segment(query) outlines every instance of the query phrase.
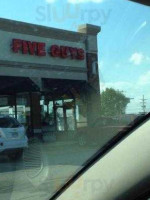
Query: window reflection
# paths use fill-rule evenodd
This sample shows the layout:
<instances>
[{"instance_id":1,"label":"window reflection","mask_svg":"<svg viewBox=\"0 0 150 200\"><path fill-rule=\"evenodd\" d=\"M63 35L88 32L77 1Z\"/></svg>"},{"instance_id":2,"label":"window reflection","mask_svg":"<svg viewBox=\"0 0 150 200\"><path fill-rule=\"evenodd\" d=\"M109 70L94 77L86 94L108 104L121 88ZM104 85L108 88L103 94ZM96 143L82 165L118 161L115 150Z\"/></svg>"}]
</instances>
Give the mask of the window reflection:
<instances>
[{"instance_id":1,"label":"window reflection","mask_svg":"<svg viewBox=\"0 0 150 200\"><path fill-rule=\"evenodd\" d=\"M148 53L150 44L147 22L150 17L149 9L129 1L123 1L117 4L113 1L108 0L101 3L88 2L83 4L69 4L69 7L60 7L59 11L62 10L66 17L61 20L54 20L54 27L69 29L70 31L21 23L18 17L21 13L21 21L26 14L36 23L44 25L50 18L51 13L50 8L58 8L58 1L31 1L31 6L27 8L32 10L32 17L26 12L21 12L25 6L26 2L11 4L0 0L1 17L0 22L0 115L7 115L12 117L20 123L18 127L10 127L13 129L4 130L0 126L0 153L4 151L7 154L0 157L0 200L33 199L48 199L73 175L82 168L86 161L96 152L115 136L125 127L127 128L131 126L149 111L149 73L148 68L150 60ZM70 7L74 9L74 5L78 13L67 22L67 11L65 14L64 9L68 8L68 14ZM9 20L4 20L1 18L6 17L14 11L14 4L18 12L15 16L17 21ZM88 18L85 25L76 27L81 21L81 17L84 21ZM99 18L103 15L105 23L100 23ZM36 19L33 15L33 7L36 11ZM74 17L76 24L72 21ZM103 30L100 32L100 25ZM111 30L113 26L115 31ZM77 15L79 19L75 19Z\"/></svg>"}]
</instances>

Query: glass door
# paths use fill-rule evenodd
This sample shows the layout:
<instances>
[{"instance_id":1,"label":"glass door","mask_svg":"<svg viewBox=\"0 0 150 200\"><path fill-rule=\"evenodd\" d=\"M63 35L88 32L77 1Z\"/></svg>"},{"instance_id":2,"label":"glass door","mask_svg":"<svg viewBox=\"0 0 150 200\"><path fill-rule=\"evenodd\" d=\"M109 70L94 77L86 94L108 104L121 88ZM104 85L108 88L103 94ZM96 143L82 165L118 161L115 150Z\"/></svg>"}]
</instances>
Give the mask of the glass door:
<instances>
[{"instance_id":1,"label":"glass door","mask_svg":"<svg viewBox=\"0 0 150 200\"><path fill-rule=\"evenodd\" d=\"M66 125L67 131L74 131L76 128L75 117L74 108L70 108L72 109L65 109L66 115Z\"/></svg>"},{"instance_id":2,"label":"glass door","mask_svg":"<svg viewBox=\"0 0 150 200\"><path fill-rule=\"evenodd\" d=\"M56 119L57 131L65 131L65 115L63 107L63 101L61 100L57 100L55 101L55 105Z\"/></svg>"},{"instance_id":3,"label":"glass door","mask_svg":"<svg viewBox=\"0 0 150 200\"><path fill-rule=\"evenodd\" d=\"M76 118L75 103L73 99L68 99L64 100L59 100L55 101L54 105L54 109L56 118L56 123L57 131L64 131L62 132L66 131L68 132L71 131L75 131L76 129Z\"/></svg>"},{"instance_id":4,"label":"glass door","mask_svg":"<svg viewBox=\"0 0 150 200\"><path fill-rule=\"evenodd\" d=\"M56 112L57 127L57 130L60 131L65 131L65 121L63 107L57 107Z\"/></svg>"},{"instance_id":5,"label":"glass door","mask_svg":"<svg viewBox=\"0 0 150 200\"><path fill-rule=\"evenodd\" d=\"M16 99L17 114L17 118L19 122L25 126L27 128L31 126L31 114L30 110L31 112L30 105L30 99L29 94L25 93L21 93L23 94L17 94Z\"/></svg>"},{"instance_id":6,"label":"glass door","mask_svg":"<svg viewBox=\"0 0 150 200\"><path fill-rule=\"evenodd\" d=\"M63 104L65 116L66 129L68 132L71 131L75 131L76 129L76 116L75 105L75 101L72 99L64 99L64 103Z\"/></svg>"}]
</instances>

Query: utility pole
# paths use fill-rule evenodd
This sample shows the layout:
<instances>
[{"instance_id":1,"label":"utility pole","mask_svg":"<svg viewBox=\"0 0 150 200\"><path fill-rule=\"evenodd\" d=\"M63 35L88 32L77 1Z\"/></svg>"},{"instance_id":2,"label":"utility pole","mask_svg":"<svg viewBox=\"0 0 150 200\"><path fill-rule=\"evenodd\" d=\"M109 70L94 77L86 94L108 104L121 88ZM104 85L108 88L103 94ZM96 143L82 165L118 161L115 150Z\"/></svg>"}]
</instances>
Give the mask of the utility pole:
<instances>
[{"instance_id":1,"label":"utility pole","mask_svg":"<svg viewBox=\"0 0 150 200\"><path fill-rule=\"evenodd\" d=\"M148 99L145 99L144 94L142 99L141 100L140 98L141 102L142 105L141 105L143 112L144 115L146 112L146 100Z\"/></svg>"}]
</instances>

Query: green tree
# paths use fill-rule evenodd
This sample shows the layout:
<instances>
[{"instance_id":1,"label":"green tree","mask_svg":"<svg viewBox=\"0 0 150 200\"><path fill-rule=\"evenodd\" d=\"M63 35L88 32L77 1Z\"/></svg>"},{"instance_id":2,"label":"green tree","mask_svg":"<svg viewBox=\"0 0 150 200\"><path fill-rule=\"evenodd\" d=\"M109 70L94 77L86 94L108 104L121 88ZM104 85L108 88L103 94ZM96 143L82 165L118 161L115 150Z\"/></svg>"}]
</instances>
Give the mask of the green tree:
<instances>
[{"instance_id":1,"label":"green tree","mask_svg":"<svg viewBox=\"0 0 150 200\"><path fill-rule=\"evenodd\" d=\"M121 114L124 114L125 112L126 107L127 105L130 101L130 99L126 97L123 93L118 90L116 90L112 88L106 88L106 90L101 93L101 115L106 116L117 116Z\"/></svg>"}]
</instances>

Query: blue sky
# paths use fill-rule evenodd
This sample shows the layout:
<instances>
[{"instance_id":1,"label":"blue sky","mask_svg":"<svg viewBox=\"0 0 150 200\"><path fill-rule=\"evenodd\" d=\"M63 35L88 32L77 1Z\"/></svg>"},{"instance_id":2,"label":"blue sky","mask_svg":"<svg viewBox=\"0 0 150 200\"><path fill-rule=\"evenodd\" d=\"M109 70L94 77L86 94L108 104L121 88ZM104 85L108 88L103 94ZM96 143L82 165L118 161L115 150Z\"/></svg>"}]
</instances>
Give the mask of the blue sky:
<instances>
[{"instance_id":1,"label":"blue sky","mask_svg":"<svg viewBox=\"0 0 150 200\"><path fill-rule=\"evenodd\" d=\"M108 87L113 87L116 89L122 90L126 96L134 98L128 106L127 111L129 113L137 113L141 111L140 98L141 100L143 94L147 100L147 111L150 110L150 55L149 46L150 48L150 8L125 0L48 0L7 0L3 1L0 1L0 17L37 24L53 27L76 31L79 24L89 23L101 26L102 30L98 36L99 58L100 75L101 87L101 91Z\"/></svg>"}]
</instances>

